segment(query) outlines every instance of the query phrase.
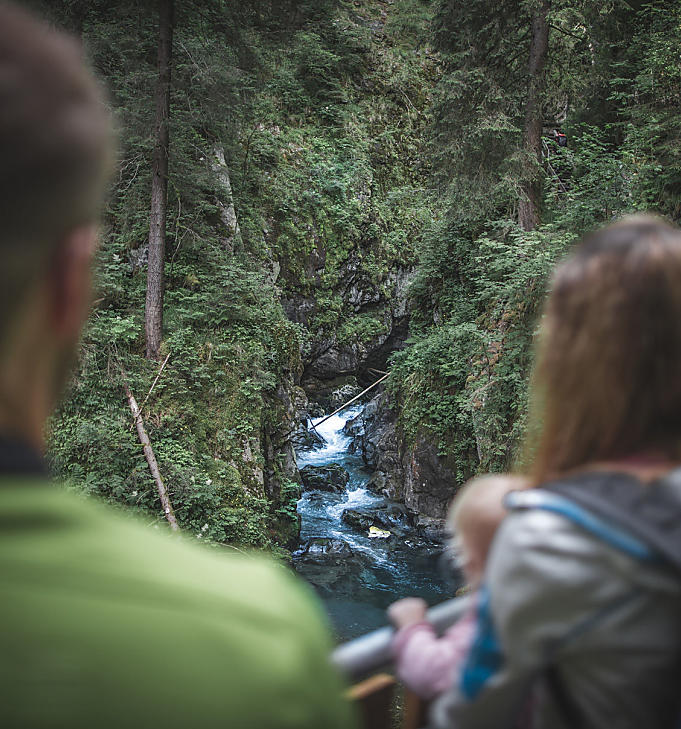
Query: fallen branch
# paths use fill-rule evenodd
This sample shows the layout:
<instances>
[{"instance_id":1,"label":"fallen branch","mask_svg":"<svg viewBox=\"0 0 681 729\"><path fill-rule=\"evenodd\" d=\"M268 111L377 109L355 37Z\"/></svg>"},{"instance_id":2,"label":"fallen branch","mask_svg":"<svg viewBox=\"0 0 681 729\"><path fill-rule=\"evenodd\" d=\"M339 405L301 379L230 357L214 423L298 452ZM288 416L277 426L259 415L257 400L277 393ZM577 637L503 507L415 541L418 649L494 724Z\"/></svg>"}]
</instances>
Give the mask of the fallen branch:
<instances>
[{"instance_id":1,"label":"fallen branch","mask_svg":"<svg viewBox=\"0 0 681 729\"><path fill-rule=\"evenodd\" d=\"M163 482L155 456L147 433L145 429L140 410L127 382L125 372L121 367L121 373L123 377L123 385L134 420L140 442L143 447L144 454L155 482L166 519L169 522L171 530L176 531L179 529L170 501L166 488Z\"/></svg>"},{"instance_id":2,"label":"fallen branch","mask_svg":"<svg viewBox=\"0 0 681 729\"><path fill-rule=\"evenodd\" d=\"M146 404L163 371L172 353L169 353L166 357L161 366L142 404L139 409L140 417L143 410Z\"/></svg>"},{"instance_id":3,"label":"fallen branch","mask_svg":"<svg viewBox=\"0 0 681 729\"><path fill-rule=\"evenodd\" d=\"M312 427L315 429L330 418L340 412L363 396L365 394L389 377L389 372L382 377L357 395L348 401L318 422Z\"/></svg>"}]
</instances>

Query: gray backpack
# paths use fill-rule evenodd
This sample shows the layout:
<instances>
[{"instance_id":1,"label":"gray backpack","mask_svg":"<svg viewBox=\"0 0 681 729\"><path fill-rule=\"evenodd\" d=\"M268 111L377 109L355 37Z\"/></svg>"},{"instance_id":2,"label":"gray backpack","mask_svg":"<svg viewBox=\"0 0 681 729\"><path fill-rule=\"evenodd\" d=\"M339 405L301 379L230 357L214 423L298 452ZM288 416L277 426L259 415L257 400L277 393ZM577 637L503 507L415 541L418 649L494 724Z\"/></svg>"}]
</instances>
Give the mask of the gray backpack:
<instances>
[{"instance_id":1,"label":"gray backpack","mask_svg":"<svg viewBox=\"0 0 681 729\"><path fill-rule=\"evenodd\" d=\"M508 493L504 502L509 510L540 509L559 513L606 543L640 560L649 561L653 564L670 566L677 570L681 580L681 468L677 468L658 480L644 485L635 477L621 472L590 472L547 483L538 488ZM580 729L584 724L577 707L565 690L549 655L543 679L571 729ZM607 610L591 618L589 628L594 627ZM675 729L681 729L681 712L674 724Z\"/></svg>"}]
</instances>

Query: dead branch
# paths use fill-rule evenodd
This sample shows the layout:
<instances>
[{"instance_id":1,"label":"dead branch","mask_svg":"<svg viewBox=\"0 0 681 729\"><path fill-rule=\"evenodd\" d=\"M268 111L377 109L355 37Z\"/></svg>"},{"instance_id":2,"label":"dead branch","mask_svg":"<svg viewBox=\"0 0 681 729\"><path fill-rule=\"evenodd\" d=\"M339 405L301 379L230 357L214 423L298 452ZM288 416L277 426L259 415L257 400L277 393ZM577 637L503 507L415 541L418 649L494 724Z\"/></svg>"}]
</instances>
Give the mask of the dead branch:
<instances>
[{"instance_id":1,"label":"dead branch","mask_svg":"<svg viewBox=\"0 0 681 729\"><path fill-rule=\"evenodd\" d=\"M166 519L169 522L171 530L176 531L179 529L170 501L166 488L163 482L155 456L147 433L144 426L139 407L130 389L125 372L121 366L121 373L123 377L123 385L134 420L140 442L143 447L144 454L155 482Z\"/></svg>"},{"instance_id":2,"label":"dead branch","mask_svg":"<svg viewBox=\"0 0 681 729\"><path fill-rule=\"evenodd\" d=\"M143 402L139 409L140 417L147 402L162 373L172 353L169 353L166 357L161 366Z\"/></svg>"}]
</instances>

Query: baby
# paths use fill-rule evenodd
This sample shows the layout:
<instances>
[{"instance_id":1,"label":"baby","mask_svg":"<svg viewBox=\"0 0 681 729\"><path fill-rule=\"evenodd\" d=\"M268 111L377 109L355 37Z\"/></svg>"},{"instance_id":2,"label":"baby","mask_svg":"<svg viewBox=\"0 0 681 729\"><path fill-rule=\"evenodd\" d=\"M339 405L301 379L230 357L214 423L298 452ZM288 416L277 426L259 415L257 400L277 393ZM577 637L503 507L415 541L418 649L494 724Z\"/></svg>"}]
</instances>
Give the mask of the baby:
<instances>
[{"instance_id":1,"label":"baby","mask_svg":"<svg viewBox=\"0 0 681 729\"><path fill-rule=\"evenodd\" d=\"M449 689L460 672L474 637L475 625L475 606L439 638L426 619L427 604L421 598L406 598L393 603L388 609L389 618L397 630L392 643L398 677L409 688L424 699L431 699ZM469 585L474 590L480 585L488 553L496 531L506 514L502 501L507 492L526 487L526 480L520 477L505 474L483 476L471 480L460 490L451 507L448 520L454 534L454 546Z\"/></svg>"}]
</instances>

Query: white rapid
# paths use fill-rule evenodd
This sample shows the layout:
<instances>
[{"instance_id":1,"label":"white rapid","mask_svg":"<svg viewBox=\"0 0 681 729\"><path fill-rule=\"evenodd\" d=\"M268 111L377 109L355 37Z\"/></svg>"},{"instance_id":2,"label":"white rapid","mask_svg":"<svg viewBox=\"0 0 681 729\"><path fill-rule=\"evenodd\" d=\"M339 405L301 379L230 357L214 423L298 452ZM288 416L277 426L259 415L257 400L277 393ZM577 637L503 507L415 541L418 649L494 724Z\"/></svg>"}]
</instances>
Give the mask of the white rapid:
<instances>
[{"instance_id":1,"label":"white rapid","mask_svg":"<svg viewBox=\"0 0 681 729\"><path fill-rule=\"evenodd\" d=\"M344 434L343 429L346 423L359 415L362 409L360 405L346 410L325 420L325 416L311 420L315 429L326 441L325 445L315 450L305 451L298 454L298 464L299 468L309 465L323 465L334 461L339 457L345 457L352 438ZM321 424L317 428L317 422Z\"/></svg>"},{"instance_id":2,"label":"white rapid","mask_svg":"<svg viewBox=\"0 0 681 729\"><path fill-rule=\"evenodd\" d=\"M325 439L325 444L318 449L301 452L297 457L299 469L309 465L319 466L331 463L339 463L349 472L350 478L347 489L342 495L324 494L325 505L320 504L320 494L316 492L308 492L298 501L298 510L304 520L300 538L307 536L318 536L322 527L327 536L342 538L352 546L368 553L378 560L382 560L382 555L377 554L360 540L354 539L352 533L341 527L341 517L345 509L369 506L381 503L383 499L368 491L365 486L370 474L364 469L361 457L348 451L353 438L342 431L347 422L361 413L362 407L356 406L331 417L316 428L316 424L325 418L321 417L312 421L317 431Z\"/></svg>"}]
</instances>

